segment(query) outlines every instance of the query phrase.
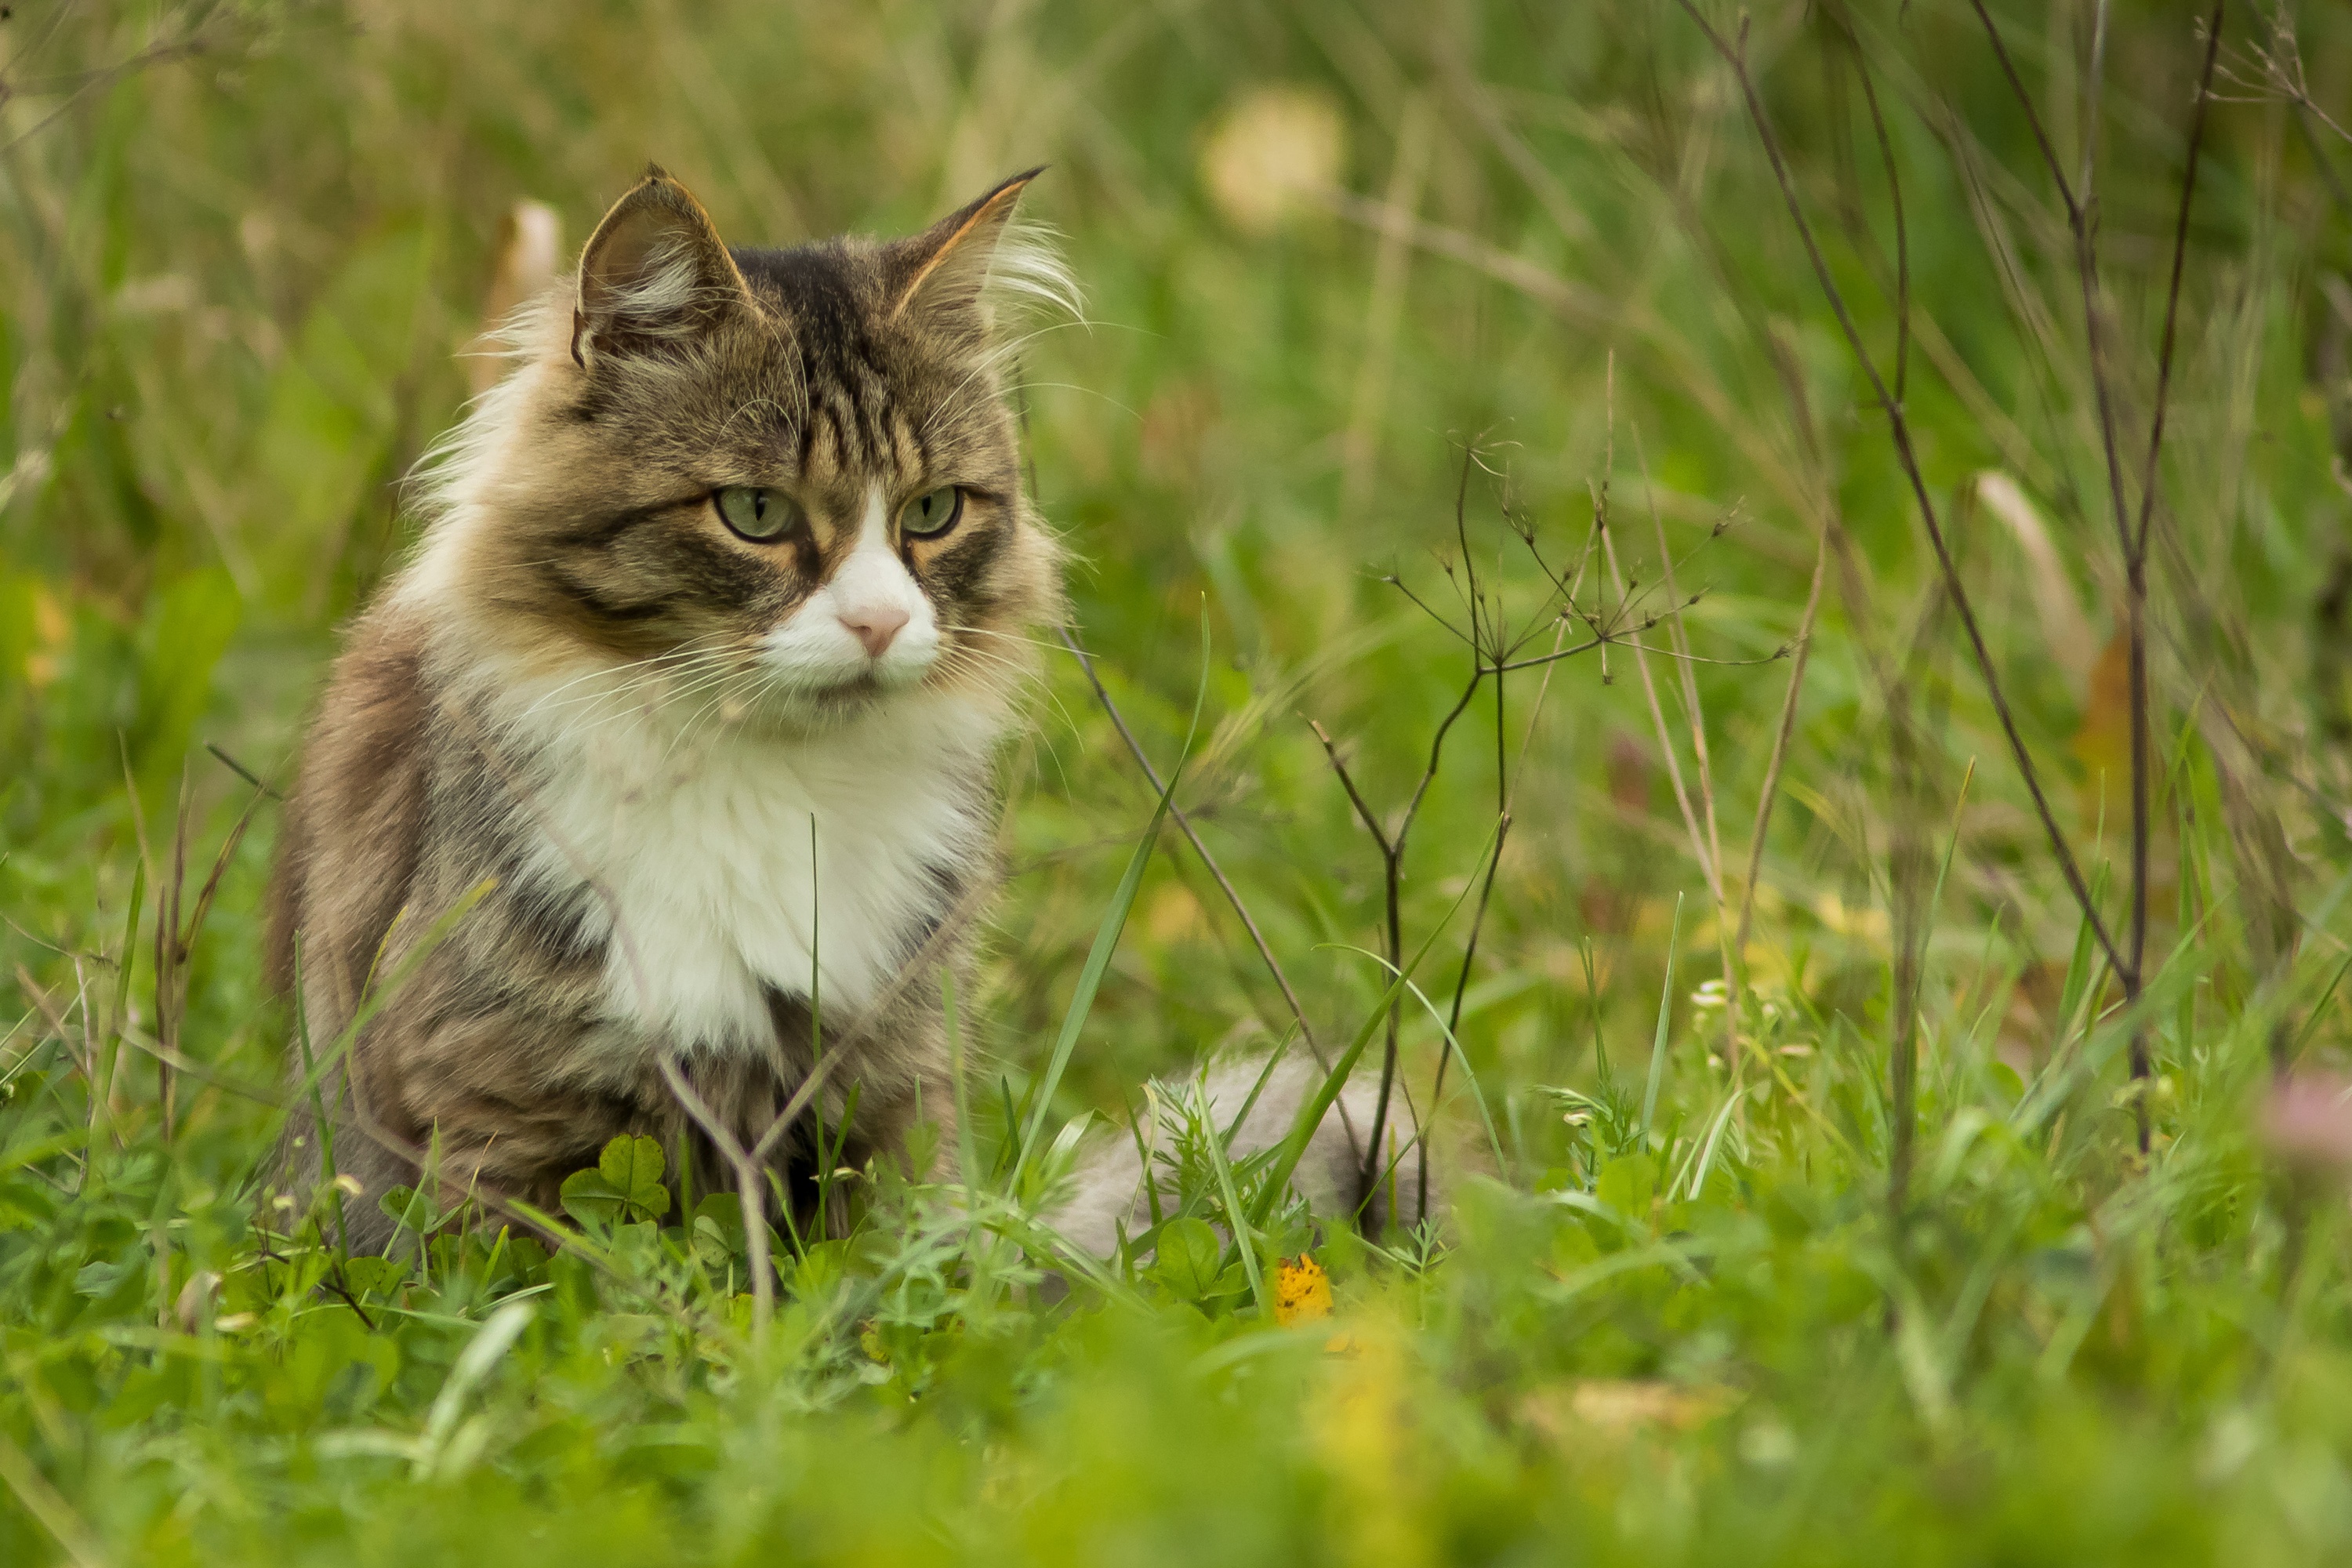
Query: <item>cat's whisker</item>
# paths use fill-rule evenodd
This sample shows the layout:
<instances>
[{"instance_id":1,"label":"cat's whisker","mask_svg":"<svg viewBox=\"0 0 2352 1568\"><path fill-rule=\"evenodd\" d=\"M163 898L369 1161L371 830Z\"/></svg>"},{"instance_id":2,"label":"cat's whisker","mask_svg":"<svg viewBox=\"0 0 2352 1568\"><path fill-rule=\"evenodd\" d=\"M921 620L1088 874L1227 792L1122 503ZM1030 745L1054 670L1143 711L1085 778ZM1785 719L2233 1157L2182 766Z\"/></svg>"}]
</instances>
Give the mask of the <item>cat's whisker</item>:
<instances>
[{"instance_id":1,"label":"cat's whisker","mask_svg":"<svg viewBox=\"0 0 2352 1568\"><path fill-rule=\"evenodd\" d=\"M686 664L715 654L722 656L730 650L723 647L704 649L704 646L736 638L737 633L720 632L693 639L664 652L619 665L592 668L555 688L534 701L525 711L535 711L541 705L583 683L604 677L618 676L675 663Z\"/></svg>"},{"instance_id":2,"label":"cat's whisker","mask_svg":"<svg viewBox=\"0 0 2352 1568\"><path fill-rule=\"evenodd\" d=\"M667 679L694 679L705 670L731 661L735 655L721 652L696 661L633 672L609 686L596 688L556 700L554 692L533 702L525 711L529 713L550 711L607 700L624 700ZM559 689L567 690L581 683L576 680Z\"/></svg>"},{"instance_id":3,"label":"cat's whisker","mask_svg":"<svg viewBox=\"0 0 2352 1568\"><path fill-rule=\"evenodd\" d=\"M722 682L718 691L689 717L674 736L656 764L656 772L667 765L669 760L688 740L706 716L719 710L730 698L730 683Z\"/></svg>"},{"instance_id":4,"label":"cat's whisker","mask_svg":"<svg viewBox=\"0 0 2352 1568\"><path fill-rule=\"evenodd\" d=\"M1010 384L1004 389L1008 394L1024 393L1033 389L1048 389L1067 390L1094 397L1141 422L1139 411L1097 389L1071 383L1025 380Z\"/></svg>"},{"instance_id":5,"label":"cat's whisker","mask_svg":"<svg viewBox=\"0 0 2352 1568\"><path fill-rule=\"evenodd\" d=\"M556 706L557 710L569 709L590 722L569 725L566 733L580 734L633 713L649 713L667 704L691 698L713 680L724 679L729 670L720 668L700 672L682 686L659 690L655 677L646 677L619 689L578 696ZM597 717L600 707L609 710Z\"/></svg>"},{"instance_id":6,"label":"cat's whisker","mask_svg":"<svg viewBox=\"0 0 2352 1568\"><path fill-rule=\"evenodd\" d=\"M587 722L568 725L563 734L573 739L634 713L648 715L657 709L688 700L736 674L742 652L730 648L704 658L683 683L643 700L637 695L664 671L655 671L615 691L596 693L575 703L603 700L613 704L612 710Z\"/></svg>"},{"instance_id":7,"label":"cat's whisker","mask_svg":"<svg viewBox=\"0 0 2352 1568\"><path fill-rule=\"evenodd\" d=\"M984 637L1026 645L1048 651L1067 654L1073 651L1066 645L1058 642L1006 632L998 629L971 626L959 626L948 629L951 635Z\"/></svg>"}]
</instances>

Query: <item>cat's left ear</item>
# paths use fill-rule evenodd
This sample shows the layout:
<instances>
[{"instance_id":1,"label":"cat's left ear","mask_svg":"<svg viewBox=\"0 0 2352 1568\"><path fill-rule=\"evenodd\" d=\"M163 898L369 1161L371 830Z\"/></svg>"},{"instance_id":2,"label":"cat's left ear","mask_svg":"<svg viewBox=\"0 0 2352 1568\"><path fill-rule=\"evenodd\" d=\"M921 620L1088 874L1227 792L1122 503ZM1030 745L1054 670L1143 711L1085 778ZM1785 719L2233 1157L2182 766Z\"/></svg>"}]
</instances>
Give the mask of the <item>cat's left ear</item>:
<instances>
[{"instance_id":1,"label":"cat's left ear","mask_svg":"<svg viewBox=\"0 0 2352 1568\"><path fill-rule=\"evenodd\" d=\"M1040 269L1040 258L1024 247L1015 255L1006 237L1020 196L1043 167L1016 175L920 234L891 243L883 253L892 320L913 317L952 330L985 331L990 324L991 278L1036 293L1066 293L1067 280L1057 262L1045 256L1041 264L1057 279L1060 288L1042 287L1030 276Z\"/></svg>"},{"instance_id":2,"label":"cat's left ear","mask_svg":"<svg viewBox=\"0 0 2352 1568\"><path fill-rule=\"evenodd\" d=\"M583 369L593 369L598 357L655 352L705 333L733 310L756 308L740 271L704 208L688 191L657 166L649 166L646 176L607 213L583 253L572 352Z\"/></svg>"}]
</instances>

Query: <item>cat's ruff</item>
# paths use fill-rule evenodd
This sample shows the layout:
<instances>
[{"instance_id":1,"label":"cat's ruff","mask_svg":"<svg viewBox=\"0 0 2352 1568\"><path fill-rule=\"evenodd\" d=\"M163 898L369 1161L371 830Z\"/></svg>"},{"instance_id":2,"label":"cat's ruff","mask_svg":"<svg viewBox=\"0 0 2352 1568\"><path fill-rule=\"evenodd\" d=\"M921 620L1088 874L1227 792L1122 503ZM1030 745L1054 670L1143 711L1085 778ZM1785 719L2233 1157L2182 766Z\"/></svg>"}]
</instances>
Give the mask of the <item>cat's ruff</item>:
<instances>
[{"instance_id":1,"label":"cat's ruff","mask_svg":"<svg viewBox=\"0 0 2352 1568\"><path fill-rule=\"evenodd\" d=\"M521 872L547 895L581 903L588 937L605 947L605 1010L688 1051L757 1051L772 1033L766 991L813 998L843 1024L860 1018L952 902L941 874L985 859L992 821L968 790L971 776L985 770L998 725L956 699L920 694L797 733L777 734L624 696L553 713L507 695L518 711L510 731L527 742L540 780L529 809L530 854Z\"/></svg>"}]
</instances>

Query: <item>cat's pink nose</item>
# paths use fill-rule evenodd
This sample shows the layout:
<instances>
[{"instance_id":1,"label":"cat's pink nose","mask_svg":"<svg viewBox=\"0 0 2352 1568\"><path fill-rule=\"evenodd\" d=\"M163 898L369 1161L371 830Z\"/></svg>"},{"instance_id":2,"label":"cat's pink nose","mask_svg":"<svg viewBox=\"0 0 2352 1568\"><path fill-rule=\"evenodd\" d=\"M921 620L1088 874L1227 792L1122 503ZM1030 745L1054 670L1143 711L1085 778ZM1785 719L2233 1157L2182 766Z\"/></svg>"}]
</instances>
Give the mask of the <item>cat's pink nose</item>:
<instances>
[{"instance_id":1,"label":"cat's pink nose","mask_svg":"<svg viewBox=\"0 0 2352 1568\"><path fill-rule=\"evenodd\" d=\"M857 637L870 658L878 658L883 656L898 632L908 623L909 616L906 610L893 606L876 606L841 613L841 623Z\"/></svg>"}]
</instances>

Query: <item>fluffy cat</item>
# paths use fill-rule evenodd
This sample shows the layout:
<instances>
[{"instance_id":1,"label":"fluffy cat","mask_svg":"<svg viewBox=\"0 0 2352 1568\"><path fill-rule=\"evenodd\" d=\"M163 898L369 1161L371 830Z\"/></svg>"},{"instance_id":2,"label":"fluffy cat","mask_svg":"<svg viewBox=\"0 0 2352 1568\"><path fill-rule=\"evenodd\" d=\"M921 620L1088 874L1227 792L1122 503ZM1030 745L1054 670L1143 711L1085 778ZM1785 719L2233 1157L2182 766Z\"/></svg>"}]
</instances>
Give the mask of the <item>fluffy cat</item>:
<instances>
[{"instance_id":1,"label":"fluffy cat","mask_svg":"<svg viewBox=\"0 0 2352 1568\"><path fill-rule=\"evenodd\" d=\"M997 315L1009 295L1076 307L1068 275L1012 222L1024 174L908 239L837 239L781 251L727 247L688 190L656 169L615 205L586 246L572 289L553 289L507 329L512 370L478 401L430 469L422 546L353 625L310 729L273 878L269 972L300 1015L284 1164L298 1188L322 1174L323 1131L364 1200L345 1206L353 1246L382 1247L392 1229L373 1198L431 1170L450 1194L478 1188L554 1208L560 1183L623 1131L688 1143L708 1184L727 1180L707 1119L782 1171L796 1205L810 1202L821 1117L828 1158L856 1168L927 1121L955 1148L939 981L968 964L969 931L995 878L993 753L1028 668L1026 630L1062 614L1057 549L1024 496ZM1149 1224L1136 1142L1102 1141L1050 1219L1097 1252ZM1386 1220L1343 1115L1318 1129L1296 1181L1323 1212ZM1321 1078L1286 1063L1259 1094L1234 1152L1279 1139ZM1257 1082L1255 1065L1215 1074L1210 1101L1228 1116ZM307 1111L314 1080L329 1112L322 1131ZM701 1103L688 1115L671 1074Z\"/></svg>"},{"instance_id":2,"label":"fluffy cat","mask_svg":"<svg viewBox=\"0 0 2352 1568\"><path fill-rule=\"evenodd\" d=\"M993 752L1026 665L1022 630L1060 614L1057 549L1025 500L993 315L1009 291L1067 300L1067 275L1011 224L1024 174L908 239L840 239L781 251L728 247L692 195L656 168L615 205L584 249L576 284L526 310L509 331L516 368L473 408L431 475L422 546L352 627L310 731L274 876L270 972L299 1009L308 1054L332 1055L374 986L384 999L324 1073L340 1168L374 1193L414 1179L430 1145L443 1182L552 1204L557 1184L622 1130L695 1137L659 1068L666 1054L743 1146L765 1131L823 1052L834 1058L812 1111L848 1131L844 1163L894 1146L915 1121L952 1118L938 1012L940 973L964 963L969 921L992 877ZM295 1180L320 1173L318 1131L300 1113L287 1140ZM776 1156L803 1176L814 1151L805 1115ZM373 1201L349 1205L365 1246L386 1238Z\"/></svg>"}]
</instances>

